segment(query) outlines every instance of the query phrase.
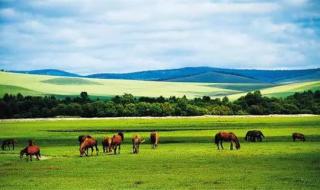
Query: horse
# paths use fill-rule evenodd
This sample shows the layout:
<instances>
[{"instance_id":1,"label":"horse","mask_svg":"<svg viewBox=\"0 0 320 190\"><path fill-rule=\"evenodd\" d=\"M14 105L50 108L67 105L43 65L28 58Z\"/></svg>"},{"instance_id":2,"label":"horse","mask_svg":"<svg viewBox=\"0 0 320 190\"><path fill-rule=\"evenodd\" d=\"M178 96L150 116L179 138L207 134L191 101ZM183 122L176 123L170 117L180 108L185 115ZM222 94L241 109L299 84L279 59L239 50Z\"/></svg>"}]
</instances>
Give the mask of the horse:
<instances>
[{"instance_id":1,"label":"horse","mask_svg":"<svg viewBox=\"0 0 320 190\"><path fill-rule=\"evenodd\" d=\"M79 147L81 144L85 139L86 138L92 138L92 136L88 135L80 135L78 138L79 143Z\"/></svg>"},{"instance_id":2,"label":"horse","mask_svg":"<svg viewBox=\"0 0 320 190\"><path fill-rule=\"evenodd\" d=\"M112 141L111 144L113 151L114 149L114 154L117 154L117 147L118 149L118 153L120 154L121 145L122 141L123 138L119 135L115 135L112 137Z\"/></svg>"},{"instance_id":3,"label":"horse","mask_svg":"<svg viewBox=\"0 0 320 190\"><path fill-rule=\"evenodd\" d=\"M112 138L108 137L106 137L102 140L103 152L111 152L112 150L112 145L111 147L112 142Z\"/></svg>"},{"instance_id":4,"label":"horse","mask_svg":"<svg viewBox=\"0 0 320 190\"><path fill-rule=\"evenodd\" d=\"M238 139L234 133L230 132L218 132L215 136L215 143L217 146L219 151L219 142L222 149L224 149L222 143L224 141L230 142L231 143L230 148L230 150L233 150L233 142L235 145L236 149L240 149L240 144Z\"/></svg>"},{"instance_id":5,"label":"horse","mask_svg":"<svg viewBox=\"0 0 320 190\"><path fill-rule=\"evenodd\" d=\"M142 137L138 135L134 135L132 138L133 152L133 154L138 154L139 152L139 148L140 144L144 142L145 140L141 138Z\"/></svg>"},{"instance_id":6,"label":"horse","mask_svg":"<svg viewBox=\"0 0 320 190\"><path fill-rule=\"evenodd\" d=\"M80 149L80 157L82 157L84 153L87 157L88 155L88 149L91 148L91 156L93 153L93 147L95 147L96 151L96 155L98 155L99 150L97 146L97 140L94 138L86 137L82 143L81 143L80 147L79 151ZM87 153L86 151L87 149Z\"/></svg>"},{"instance_id":7,"label":"horse","mask_svg":"<svg viewBox=\"0 0 320 190\"><path fill-rule=\"evenodd\" d=\"M298 139L302 141L305 141L305 137L304 134L300 133L293 133L292 136L293 141L295 142L297 138Z\"/></svg>"},{"instance_id":8,"label":"horse","mask_svg":"<svg viewBox=\"0 0 320 190\"><path fill-rule=\"evenodd\" d=\"M15 139L6 139L2 141L1 149L4 150L5 150L5 146L6 148L7 146L10 151L10 145L12 145L12 149L14 150L16 142L17 143Z\"/></svg>"},{"instance_id":9,"label":"horse","mask_svg":"<svg viewBox=\"0 0 320 190\"><path fill-rule=\"evenodd\" d=\"M154 149L158 146L159 140L159 133L155 132L151 132L150 136L150 140L152 145L153 150Z\"/></svg>"},{"instance_id":10,"label":"horse","mask_svg":"<svg viewBox=\"0 0 320 190\"><path fill-rule=\"evenodd\" d=\"M20 153L20 159L22 159L24 154L28 157L29 156L29 159L26 160L28 161L30 159L31 162L32 160L32 156L35 155L37 160L40 160L41 155L40 153L40 149L39 147L35 145L30 145L32 146L28 146L21 150Z\"/></svg>"},{"instance_id":11,"label":"horse","mask_svg":"<svg viewBox=\"0 0 320 190\"><path fill-rule=\"evenodd\" d=\"M252 130L250 131L249 131L246 133L245 140L248 141L254 142L259 141L261 142L263 137L264 139L265 137L261 131L259 130Z\"/></svg>"},{"instance_id":12,"label":"horse","mask_svg":"<svg viewBox=\"0 0 320 190\"><path fill-rule=\"evenodd\" d=\"M124 133L122 132L118 132L118 135L121 136L122 141L124 141Z\"/></svg>"}]
</instances>

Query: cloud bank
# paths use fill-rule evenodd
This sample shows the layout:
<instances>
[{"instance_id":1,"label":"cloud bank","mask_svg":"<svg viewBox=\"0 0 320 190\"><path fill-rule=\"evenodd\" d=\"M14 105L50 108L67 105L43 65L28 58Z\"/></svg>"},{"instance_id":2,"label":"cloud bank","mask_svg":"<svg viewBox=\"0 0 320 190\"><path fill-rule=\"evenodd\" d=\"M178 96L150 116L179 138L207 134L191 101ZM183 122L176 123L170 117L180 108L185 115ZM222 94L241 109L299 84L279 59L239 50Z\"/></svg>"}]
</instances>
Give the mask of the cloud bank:
<instances>
[{"instance_id":1,"label":"cloud bank","mask_svg":"<svg viewBox=\"0 0 320 190\"><path fill-rule=\"evenodd\" d=\"M27 70L49 68L61 69L82 74L101 72L129 72L142 70L176 68L191 66L205 66L229 68L285 69L315 68L320 66L320 4L315 0L250 1L176 0L165 1L157 0L45 0L32 0L28 1L20 0L0 0L0 68L11 70Z\"/></svg>"}]
</instances>

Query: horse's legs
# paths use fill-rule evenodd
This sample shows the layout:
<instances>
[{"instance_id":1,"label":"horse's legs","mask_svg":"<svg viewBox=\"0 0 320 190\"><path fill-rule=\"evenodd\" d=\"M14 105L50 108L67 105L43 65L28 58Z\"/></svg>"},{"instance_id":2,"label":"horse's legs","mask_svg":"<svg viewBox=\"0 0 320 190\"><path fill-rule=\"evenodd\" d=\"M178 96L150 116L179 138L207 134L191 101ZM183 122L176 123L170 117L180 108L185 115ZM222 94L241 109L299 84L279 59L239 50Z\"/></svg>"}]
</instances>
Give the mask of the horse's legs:
<instances>
[{"instance_id":1,"label":"horse's legs","mask_svg":"<svg viewBox=\"0 0 320 190\"><path fill-rule=\"evenodd\" d=\"M220 144L221 148L224 149L223 145L223 141L221 139Z\"/></svg>"},{"instance_id":2,"label":"horse's legs","mask_svg":"<svg viewBox=\"0 0 320 190\"><path fill-rule=\"evenodd\" d=\"M32 155L30 153L30 157L29 155L30 158L30 161L32 161Z\"/></svg>"},{"instance_id":3,"label":"horse's legs","mask_svg":"<svg viewBox=\"0 0 320 190\"><path fill-rule=\"evenodd\" d=\"M120 155L121 144L119 144L119 153Z\"/></svg>"},{"instance_id":4,"label":"horse's legs","mask_svg":"<svg viewBox=\"0 0 320 190\"><path fill-rule=\"evenodd\" d=\"M13 151L15 147L14 143L13 142L12 146L13 144Z\"/></svg>"},{"instance_id":5,"label":"horse's legs","mask_svg":"<svg viewBox=\"0 0 320 190\"><path fill-rule=\"evenodd\" d=\"M231 143L230 146L230 150L233 150L233 141L229 142Z\"/></svg>"}]
</instances>

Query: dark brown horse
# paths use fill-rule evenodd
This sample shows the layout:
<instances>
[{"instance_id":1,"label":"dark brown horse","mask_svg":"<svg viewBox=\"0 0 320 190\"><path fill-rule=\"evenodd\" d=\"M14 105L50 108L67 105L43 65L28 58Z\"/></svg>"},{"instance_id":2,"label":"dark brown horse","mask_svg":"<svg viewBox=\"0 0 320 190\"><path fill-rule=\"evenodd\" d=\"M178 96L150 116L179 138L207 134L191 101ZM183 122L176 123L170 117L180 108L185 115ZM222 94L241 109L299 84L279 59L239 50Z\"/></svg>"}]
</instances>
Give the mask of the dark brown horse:
<instances>
[{"instance_id":1,"label":"dark brown horse","mask_svg":"<svg viewBox=\"0 0 320 190\"><path fill-rule=\"evenodd\" d=\"M29 158L27 160L31 159L29 160L32 161L32 157L33 155L36 156L37 160L40 160L41 155L40 154L40 149L39 147L35 145L30 145L32 146L28 146L21 150L20 153L20 159L22 159L24 154L28 157L29 155Z\"/></svg>"},{"instance_id":2,"label":"dark brown horse","mask_svg":"<svg viewBox=\"0 0 320 190\"><path fill-rule=\"evenodd\" d=\"M16 142L17 143L15 139L6 139L2 141L1 149L4 150L5 150L5 149L7 146L10 151L10 145L12 145L12 149L14 150Z\"/></svg>"},{"instance_id":3,"label":"dark brown horse","mask_svg":"<svg viewBox=\"0 0 320 190\"><path fill-rule=\"evenodd\" d=\"M303 141L305 141L305 137L304 134L300 133L293 133L292 136L293 141L296 141L297 139Z\"/></svg>"},{"instance_id":4,"label":"dark brown horse","mask_svg":"<svg viewBox=\"0 0 320 190\"><path fill-rule=\"evenodd\" d=\"M91 137L90 139L90 137L86 137L82 143L81 143L80 147L79 151L80 149L80 157L82 157L84 153L87 157L88 155L88 149L91 148L91 156L93 153L93 147L95 147L96 151L96 155L98 155L99 150L97 144L97 140Z\"/></svg>"},{"instance_id":5,"label":"dark brown horse","mask_svg":"<svg viewBox=\"0 0 320 190\"><path fill-rule=\"evenodd\" d=\"M261 142L263 137L264 139L265 137L261 131L259 130L251 130L247 132L245 138L246 141L254 142L259 141Z\"/></svg>"},{"instance_id":6,"label":"dark brown horse","mask_svg":"<svg viewBox=\"0 0 320 190\"><path fill-rule=\"evenodd\" d=\"M112 138L108 137L106 137L102 140L103 152L111 152L112 150L112 144L111 146L112 142Z\"/></svg>"},{"instance_id":7,"label":"dark brown horse","mask_svg":"<svg viewBox=\"0 0 320 190\"><path fill-rule=\"evenodd\" d=\"M123 138L119 135L115 135L112 137L112 141L111 144L113 151L114 149L114 154L117 154L117 147L118 149L118 153L120 154L121 145L122 141Z\"/></svg>"},{"instance_id":8,"label":"dark brown horse","mask_svg":"<svg viewBox=\"0 0 320 190\"><path fill-rule=\"evenodd\" d=\"M139 152L139 148L141 143L142 143L146 140L142 139L143 138L139 135L135 135L132 137L133 153L134 154L138 154Z\"/></svg>"},{"instance_id":9,"label":"dark brown horse","mask_svg":"<svg viewBox=\"0 0 320 190\"><path fill-rule=\"evenodd\" d=\"M159 140L159 133L157 132L151 132L150 136L150 140L152 145L153 150L154 149L158 146Z\"/></svg>"},{"instance_id":10,"label":"dark brown horse","mask_svg":"<svg viewBox=\"0 0 320 190\"><path fill-rule=\"evenodd\" d=\"M222 149L224 149L222 143L224 141L230 142L231 143L230 148L230 150L233 150L233 144L235 144L236 149L240 149L240 144L238 139L234 133L230 132L218 132L215 136L215 143L217 146L219 151L219 142Z\"/></svg>"}]
</instances>

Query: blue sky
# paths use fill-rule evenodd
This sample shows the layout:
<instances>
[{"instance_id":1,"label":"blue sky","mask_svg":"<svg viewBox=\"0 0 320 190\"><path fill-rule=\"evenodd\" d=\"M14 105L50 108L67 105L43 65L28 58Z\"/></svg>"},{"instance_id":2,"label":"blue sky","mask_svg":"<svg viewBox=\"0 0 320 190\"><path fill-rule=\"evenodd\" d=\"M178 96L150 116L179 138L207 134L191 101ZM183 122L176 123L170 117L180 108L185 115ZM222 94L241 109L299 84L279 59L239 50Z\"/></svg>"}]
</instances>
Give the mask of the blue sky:
<instances>
[{"instance_id":1,"label":"blue sky","mask_svg":"<svg viewBox=\"0 0 320 190\"><path fill-rule=\"evenodd\" d=\"M286 69L320 68L320 0L281 0L277 1L249 0L242 1L184 0L68 0L0 0L0 68L11 70L26 70L50 68L58 69L85 74L101 72L126 72L157 69L177 68L191 66L205 66L229 68Z\"/></svg>"}]
</instances>

